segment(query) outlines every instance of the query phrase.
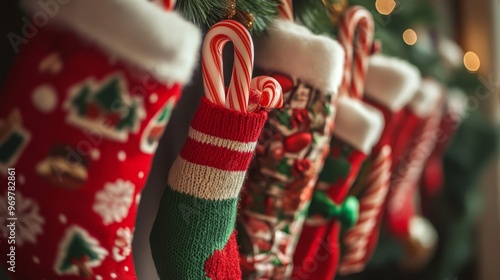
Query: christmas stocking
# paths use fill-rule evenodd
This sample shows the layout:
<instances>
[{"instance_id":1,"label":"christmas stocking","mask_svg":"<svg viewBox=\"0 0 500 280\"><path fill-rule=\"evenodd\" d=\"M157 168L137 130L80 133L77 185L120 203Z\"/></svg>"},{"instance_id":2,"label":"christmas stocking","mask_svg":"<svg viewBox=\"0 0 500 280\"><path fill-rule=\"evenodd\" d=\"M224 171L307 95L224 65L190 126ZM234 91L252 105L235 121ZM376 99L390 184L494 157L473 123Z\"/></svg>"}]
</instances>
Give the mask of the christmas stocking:
<instances>
[{"instance_id":1,"label":"christmas stocking","mask_svg":"<svg viewBox=\"0 0 500 280\"><path fill-rule=\"evenodd\" d=\"M438 194L443 184L443 160L445 151L453 139L454 134L463 119L466 107L467 100L464 92L456 89L452 89L447 92L444 111L438 131L436 144L425 165L421 181L423 194L428 197L432 197Z\"/></svg>"},{"instance_id":2,"label":"christmas stocking","mask_svg":"<svg viewBox=\"0 0 500 280\"><path fill-rule=\"evenodd\" d=\"M155 264L161 279L241 279L238 251L236 240L235 223L239 193L246 176L246 171L253 155L259 136L267 118L267 114L260 106L270 108L281 107L283 103L281 89L277 81L268 77L257 77L250 81L253 64L253 48L251 36L242 24L232 20L224 20L211 27L204 40L202 54L202 61L205 95L191 124L187 140L179 156L174 163L169 173L168 181L150 237L151 247ZM230 86L226 95L222 70L222 49L227 41L233 41L235 53L235 60Z\"/></svg>"},{"instance_id":3,"label":"christmas stocking","mask_svg":"<svg viewBox=\"0 0 500 280\"><path fill-rule=\"evenodd\" d=\"M417 124L413 131L402 131L398 134L409 134L411 140L406 150L401 156L399 164L395 170L391 179L391 188L387 200L386 222L390 233L404 243L407 255L402 265L409 269L415 269L425 264L428 260L435 245L436 239L435 231L429 223L417 213L415 202L418 192L418 183L425 163L437 140L438 130L442 115L442 107L443 99L442 88L436 81L425 79L414 97L406 108L406 119Z\"/></svg>"},{"instance_id":4,"label":"christmas stocking","mask_svg":"<svg viewBox=\"0 0 500 280\"><path fill-rule=\"evenodd\" d=\"M384 203L389 187L389 181L391 173L391 146L393 134L394 129L401 116L402 109L413 97L420 83L420 76L418 70L413 66L401 60L380 55L374 55L370 59L365 88L365 101L379 110L383 113L385 125L381 136L364 165L358 179L351 192L357 195L360 204L359 219L355 226L347 231L343 239L344 246L343 255L339 270L339 274L348 274L361 271L369 259L374 249L378 239L378 234Z\"/></svg>"},{"instance_id":5,"label":"christmas stocking","mask_svg":"<svg viewBox=\"0 0 500 280\"><path fill-rule=\"evenodd\" d=\"M394 132L398 135L405 135L408 140L407 146L402 153L399 154L399 158L393 158L393 175L391 179L391 189L388 199L388 209L386 217L386 221L392 234L398 237L403 237L408 235L410 217L415 214L413 199L416 193L417 184L423 169L423 165L426 161L436 142L437 130L441 119L442 105L442 89L438 83L431 80L423 80L420 88L408 105L404 110L405 114L405 118L400 121L401 124L407 122L414 125L406 127L401 126L399 130ZM395 143L400 140L393 139Z\"/></svg>"},{"instance_id":6,"label":"christmas stocking","mask_svg":"<svg viewBox=\"0 0 500 280\"><path fill-rule=\"evenodd\" d=\"M238 239L243 277L245 279L284 279L289 278L292 270L292 258L318 175L322 167L329 148L335 108L332 104L341 80L344 57L344 52L338 43L326 37L313 34L306 28L290 22L276 20L269 28L267 34L255 38L256 46L256 65L264 72L279 81L283 89L284 97L284 105L282 109L270 112L268 121L260 138L255 159L249 171L249 176L239 211L238 224Z\"/></svg>"},{"instance_id":7,"label":"christmas stocking","mask_svg":"<svg viewBox=\"0 0 500 280\"><path fill-rule=\"evenodd\" d=\"M101 0L71 1L60 6L56 1L47 2L23 0L21 4L35 23L44 18L49 22L43 28L27 25L38 33L31 38L25 39L0 96L0 176L5 182L7 171L16 185L0 193L0 217L4 223L7 216L14 219L15 231L8 231L4 225L0 230L3 239L1 243L1 252L15 252L15 273L11 273L12 279L136 279L131 253L131 244L140 194L149 173L152 157L173 108L180 95L182 85L189 81L200 39L198 30L175 14L162 11L149 2L130 0ZM7 264L6 254L1 255L2 264ZM7 212L7 199L13 207Z\"/></svg>"},{"instance_id":8,"label":"christmas stocking","mask_svg":"<svg viewBox=\"0 0 500 280\"><path fill-rule=\"evenodd\" d=\"M337 105L337 112L335 120L335 127L330 147L330 153L320 174L313 195L307 218L294 255L294 269L293 278L298 279L319 279L331 280L335 275L340 253L340 247L338 241L340 226L348 228L354 225L357 220L359 207L357 199L351 196L346 199L349 190L357 175L363 161L370 152L373 146L379 139L383 126L383 118L380 112L359 100L346 97L339 97Z\"/></svg>"},{"instance_id":9,"label":"christmas stocking","mask_svg":"<svg viewBox=\"0 0 500 280\"><path fill-rule=\"evenodd\" d=\"M239 193L258 138L268 115L263 111L246 115L217 106L204 98L191 124L189 135L180 155L174 163L169 173L168 182L169 186L165 190L150 238L152 251L157 270L161 279L241 279L241 275L234 226Z\"/></svg>"}]
</instances>

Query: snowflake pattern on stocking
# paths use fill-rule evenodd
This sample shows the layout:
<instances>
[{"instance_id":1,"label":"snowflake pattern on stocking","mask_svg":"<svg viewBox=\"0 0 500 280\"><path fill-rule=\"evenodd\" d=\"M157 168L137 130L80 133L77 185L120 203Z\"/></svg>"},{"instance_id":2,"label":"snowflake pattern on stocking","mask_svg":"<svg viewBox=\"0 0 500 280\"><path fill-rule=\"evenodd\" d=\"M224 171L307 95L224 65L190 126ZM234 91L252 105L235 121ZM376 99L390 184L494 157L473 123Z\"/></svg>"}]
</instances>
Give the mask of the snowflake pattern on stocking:
<instances>
[{"instance_id":1,"label":"snowflake pattern on stocking","mask_svg":"<svg viewBox=\"0 0 500 280\"><path fill-rule=\"evenodd\" d=\"M129 256L131 252L132 232L129 228L125 227L127 228L119 228L116 233L116 238L114 242L114 245L112 249L113 257L115 261L119 262L124 260Z\"/></svg>"},{"instance_id":2,"label":"snowflake pattern on stocking","mask_svg":"<svg viewBox=\"0 0 500 280\"><path fill-rule=\"evenodd\" d=\"M43 224L45 223L45 219L40 215L38 204L32 199L24 197L18 190L16 193L16 204L15 217L17 218L16 225L16 234L15 239L17 245L22 246L27 242L35 244L37 241L37 235L43 234ZM6 220L9 216L7 193L4 196L0 196L0 220ZM8 238L9 230L6 226L2 226L0 229L1 234L3 238Z\"/></svg>"},{"instance_id":3,"label":"snowflake pattern on stocking","mask_svg":"<svg viewBox=\"0 0 500 280\"><path fill-rule=\"evenodd\" d=\"M107 183L104 185L104 189L96 193L95 200L93 207L93 210L103 218L103 224L108 225L114 222L120 222L128 215L129 209L133 201L133 196L135 187L133 183L129 181L125 181L119 178L115 183Z\"/></svg>"}]
</instances>

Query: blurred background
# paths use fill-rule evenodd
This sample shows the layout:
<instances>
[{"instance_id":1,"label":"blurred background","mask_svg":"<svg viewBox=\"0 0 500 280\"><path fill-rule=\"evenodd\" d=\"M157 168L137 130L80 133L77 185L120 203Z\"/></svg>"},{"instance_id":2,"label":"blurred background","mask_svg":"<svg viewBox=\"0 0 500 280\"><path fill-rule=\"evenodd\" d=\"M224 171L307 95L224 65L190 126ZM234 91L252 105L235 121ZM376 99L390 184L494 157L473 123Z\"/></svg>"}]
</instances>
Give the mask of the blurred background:
<instances>
[{"instance_id":1,"label":"blurred background","mask_svg":"<svg viewBox=\"0 0 500 280\"><path fill-rule=\"evenodd\" d=\"M467 107L465 116L443 158L444 166L444 183L439 191L430 195L422 194L421 202L422 211L437 230L439 242L434 255L430 262L416 269L405 269L399 264L405 249L381 233L380 241L372 261L365 272L340 279L434 279L438 280L464 279L493 280L500 279L500 161L496 150L498 143L498 128L500 124L500 101L498 96L500 83L500 0L400 0L357 0L349 1L349 5L360 4L372 12L376 25L376 38L381 42L382 52L408 60L418 66L423 75L432 77L449 87L465 93L467 97ZM139 279L158 279L150 254L148 237L166 181L166 174L184 142L190 120L203 92L199 66L190 85L185 88L183 96L173 114L154 160L154 165L141 201L135 234L133 254ZM9 33L20 31L24 23L17 1L1 1L0 9L0 84L5 81L10 66L16 53L9 39ZM310 17L316 6L312 0L294 0L296 17L316 33L331 32L331 25L323 23L320 17ZM258 19L258 6L253 14ZM177 6L187 2L179 0ZM0 272L0 279L6 279Z\"/></svg>"}]
</instances>

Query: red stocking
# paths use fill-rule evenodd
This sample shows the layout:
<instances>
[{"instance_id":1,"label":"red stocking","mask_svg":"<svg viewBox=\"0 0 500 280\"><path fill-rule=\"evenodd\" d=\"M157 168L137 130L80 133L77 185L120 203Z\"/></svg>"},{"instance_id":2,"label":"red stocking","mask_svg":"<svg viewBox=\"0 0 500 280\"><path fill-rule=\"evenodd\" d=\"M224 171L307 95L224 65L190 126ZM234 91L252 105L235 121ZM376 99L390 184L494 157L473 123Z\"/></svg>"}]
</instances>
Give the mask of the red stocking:
<instances>
[{"instance_id":1,"label":"red stocking","mask_svg":"<svg viewBox=\"0 0 500 280\"><path fill-rule=\"evenodd\" d=\"M443 171L442 163L445 151L452 140L455 132L459 125L464 115L467 101L463 92L451 90L448 91L445 109L441 122L439 126L436 144L433 151L426 162L422 176L422 188L425 195L430 197L436 195L440 190L443 183Z\"/></svg>"},{"instance_id":2,"label":"red stocking","mask_svg":"<svg viewBox=\"0 0 500 280\"><path fill-rule=\"evenodd\" d=\"M15 198L15 208L9 216L17 218L15 244L2 239L1 251L6 253L8 247L15 246L16 260L16 272L10 275L15 279L136 279L131 252L131 243L141 191L149 174L153 154L174 106L180 96L182 85L189 81L200 39L198 30L175 14L162 11L147 1L99 0L73 1L51 9L59 9L50 19L49 23L23 45L1 94L0 109L0 165L2 181L7 181L5 174L9 168L14 168L16 189L7 195ZM48 11L37 1L24 0L22 4L30 16L37 18ZM7 192L1 192L0 205L5 205ZM0 217L5 220L7 207L0 207ZM2 264L6 264L6 254L1 255ZM4 226L1 231L4 238L8 235Z\"/></svg>"},{"instance_id":3,"label":"red stocking","mask_svg":"<svg viewBox=\"0 0 500 280\"><path fill-rule=\"evenodd\" d=\"M417 213L415 202L419 180L425 163L437 141L439 124L442 117L442 88L437 82L430 80L423 80L420 89L407 107L407 117L414 120L418 124L414 131L406 132L412 135L408 147L402 155L391 181L391 189L387 201L386 222L391 234L404 242L407 249L407 257L403 265L410 269L417 268L425 263L428 259L436 241L435 232L430 224Z\"/></svg>"},{"instance_id":4,"label":"red stocking","mask_svg":"<svg viewBox=\"0 0 500 280\"><path fill-rule=\"evenodd\" d=\"M346 198L352 184L357 176L362 163L365 158L379 138L383 125L383 119L380 112L358 100L344 97L340 97L337 105L338 111L335 120L336 124L330 148L330 154L325 163L314 192L308 215L294 257L294 279L322 279L329 280L334 278L340 255L339 236L340 225L348 228L354 225L357 219L359 207L357 200L353 197Z\"/></svg>"},{"instance_id":5,"label":"red stocking","mask_svg":"<svg viewBox=\"0 0 500 280\"><path fill-rule=\"evenodd\" d=\"M345 274L357 272L362 270L372 254L378 239L378 235L384 202L388 191L391 166L391 146L394 129L401 116L401 109L410 101L418 87L420 80L418 70L407 63L396 59L375 55L370 60L370 64L367 76L365 91L365 100L383 113L385 122L385 126L380 139L373 149L366 165L366 171L362 171L354 190L359 191L360 215L358 222L352 229L348 230L344 238L345 252L338 273Z\"/></svg>"}]
</instances>

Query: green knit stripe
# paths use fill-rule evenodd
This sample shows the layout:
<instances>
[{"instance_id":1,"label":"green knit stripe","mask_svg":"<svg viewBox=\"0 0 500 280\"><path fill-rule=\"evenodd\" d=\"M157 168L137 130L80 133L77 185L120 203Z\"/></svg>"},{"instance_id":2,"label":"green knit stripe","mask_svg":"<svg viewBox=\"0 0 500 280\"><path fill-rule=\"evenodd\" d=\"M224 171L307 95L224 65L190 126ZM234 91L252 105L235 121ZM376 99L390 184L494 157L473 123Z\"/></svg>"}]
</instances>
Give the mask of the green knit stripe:
<instances>
[{"instance_id":1,"label":"green knit stripe","mask_svg":"<svg viewBox=\"0 0 500 280\"><path fill-rule=\"evenodd\" d=\"M205 262L215 250L223 250L234 228L238 198L223 200L208 200L195 197L175 191L167 187L162 198L161 205L154 223L150 239L153 258L161 279L210 279L205 276L204 268Z\"/></svg>"}]
</instances>

